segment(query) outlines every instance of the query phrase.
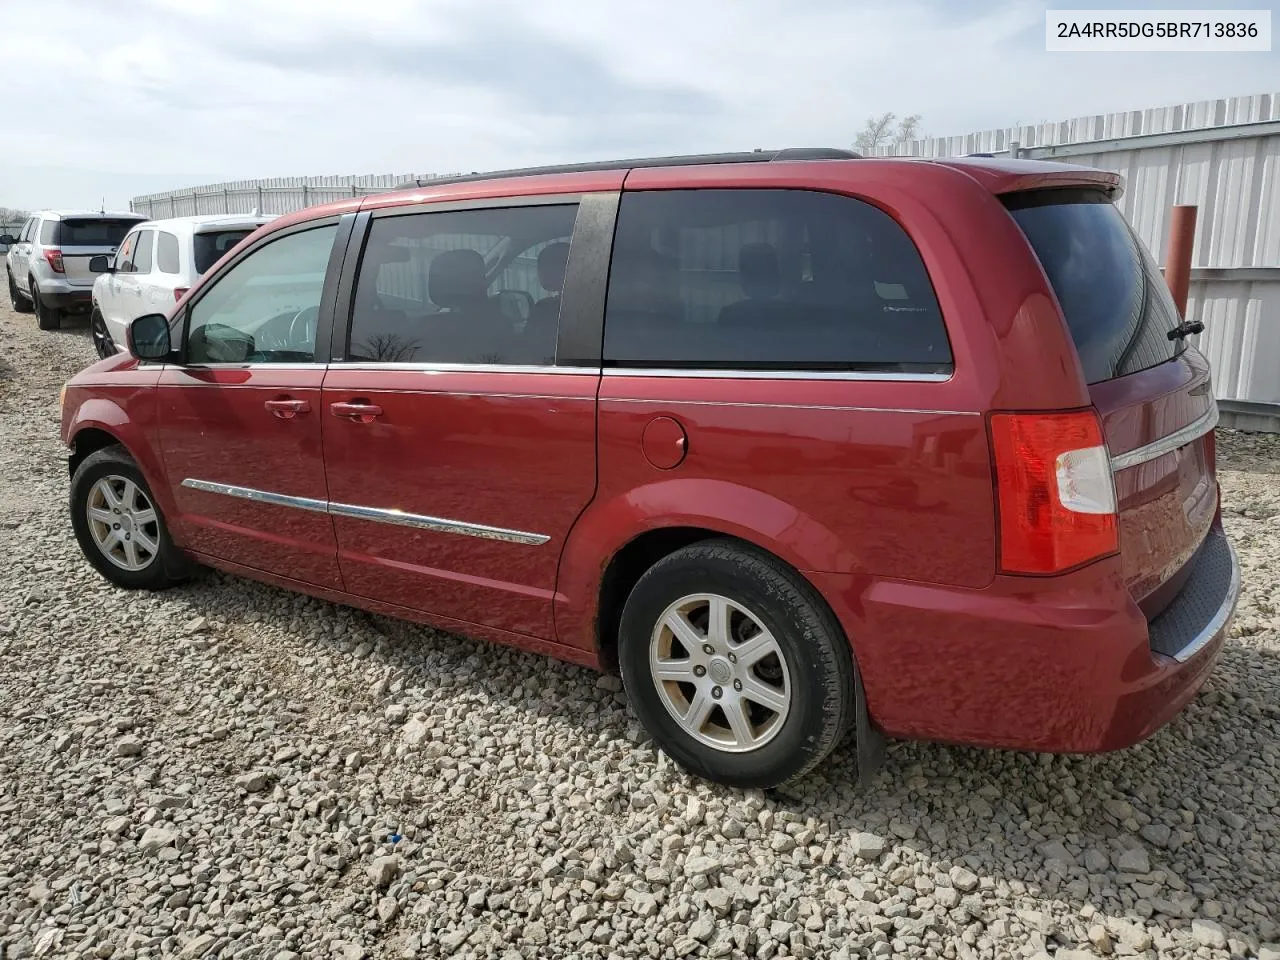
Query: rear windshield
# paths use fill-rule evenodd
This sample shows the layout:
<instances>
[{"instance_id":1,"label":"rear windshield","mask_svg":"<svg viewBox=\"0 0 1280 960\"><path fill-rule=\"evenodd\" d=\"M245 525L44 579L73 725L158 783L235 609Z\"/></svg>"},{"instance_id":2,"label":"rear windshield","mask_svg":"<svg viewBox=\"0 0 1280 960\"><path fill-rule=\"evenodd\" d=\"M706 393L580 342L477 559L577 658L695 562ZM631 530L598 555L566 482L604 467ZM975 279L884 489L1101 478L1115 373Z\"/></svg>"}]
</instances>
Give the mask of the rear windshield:
<instances>
[{"instance_id":1,"label":"rear windshield","mask_svg":"<svg viewBox=\"0 0 1280 960\"><path fill-rule=\"evenodd\" d=\"M135 219L63 219L59 224L57 243L61 246L118 246L128 232L142 220Z\"/></svg>"},{"instance_id":2,"label":"rear windshield","mask_svg":"<svg viewBox=\"0 0 1280 960\"><path fill-rule=\"evenodd\" d=\"M219 259L253 231L249 229L239 229L226 231L197 233L194 237L194 263L197 274L203 274L216 263Z\"/></svg>"},{"instance_id":3,"label":"rear windshield","mask_svg":"<svg viewBox=\"0 0 1280 960\"><path fill-rule=\"evenodd\" d=\"M1005 199L1012 215L1034 248L1064 312L1087 382L1096 383L1144 370L1175 357L1185 346L1185 341L1167 336L1181 321L1159 268L1106 194L1099 191L1058 189L1017 194Z\"/></svg>"}]
</instances>

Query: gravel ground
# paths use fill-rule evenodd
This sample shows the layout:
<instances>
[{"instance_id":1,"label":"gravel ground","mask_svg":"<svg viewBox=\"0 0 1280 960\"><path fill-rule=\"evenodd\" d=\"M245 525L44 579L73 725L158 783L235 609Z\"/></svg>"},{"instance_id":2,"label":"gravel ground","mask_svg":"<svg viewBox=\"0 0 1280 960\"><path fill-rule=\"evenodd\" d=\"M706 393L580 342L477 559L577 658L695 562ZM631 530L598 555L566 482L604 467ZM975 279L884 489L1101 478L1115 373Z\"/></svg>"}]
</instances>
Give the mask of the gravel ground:
<instances>
[{"instance_id":1,"label":"gravel ground","mask_svg":"<svg viewBox=\"0 0 1280 960\"><path fill-rule=\"evenodd\" d=\"M92 356L84 328L45 334L4 306L0 321L0 576L0 960L34 956L135 958L668 957L1038 956L1280 957L1267 943L1280 939L1280 593L1265 572L1280 548L1280 442L1224 432L1218 441L1229 528L1245 567L1244 596L1232 638L1208 687L1179 719L1137 749L1099 757L1053 757L898 743L872 787L857 792L847 745L812 776L775 793L733 792L690 779L671 766L637 727L616 680L521 653L398 623L216 574L160 596L113 591L82 561L65 520L66 472L57 434L59 384Z\"/></svg>"}]
</instances>

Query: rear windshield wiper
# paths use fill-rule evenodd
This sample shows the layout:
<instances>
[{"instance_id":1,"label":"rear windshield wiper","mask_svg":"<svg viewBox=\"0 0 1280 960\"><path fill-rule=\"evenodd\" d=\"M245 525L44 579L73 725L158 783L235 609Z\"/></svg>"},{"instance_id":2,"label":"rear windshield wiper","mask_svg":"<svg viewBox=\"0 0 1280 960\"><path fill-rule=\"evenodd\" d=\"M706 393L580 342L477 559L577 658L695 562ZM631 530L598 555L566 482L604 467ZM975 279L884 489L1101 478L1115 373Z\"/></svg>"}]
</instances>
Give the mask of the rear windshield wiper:
<instances>
[{"instance_id":1,"label":"rear windshield wiper","mask_svg":"<svg viewBox=\"0 0 1280 960\"><path fill-rule=\"evenodd\" d=\"M1185 339L1187 336L1200 333L1204 330L1204 324L1200 321L1184 321L1174 328L1168 331L1167 338L1171 341Z\"/></svg>"}]
</instances>

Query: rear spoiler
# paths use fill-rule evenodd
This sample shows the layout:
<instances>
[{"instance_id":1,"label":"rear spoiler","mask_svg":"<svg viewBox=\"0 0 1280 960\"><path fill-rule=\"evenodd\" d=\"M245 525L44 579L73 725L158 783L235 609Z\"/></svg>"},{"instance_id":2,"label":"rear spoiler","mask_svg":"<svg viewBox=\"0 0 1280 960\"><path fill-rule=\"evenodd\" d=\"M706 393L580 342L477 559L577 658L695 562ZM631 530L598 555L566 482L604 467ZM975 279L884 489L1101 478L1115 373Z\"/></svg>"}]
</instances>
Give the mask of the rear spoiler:
<instances>
[{"instance_id":1,"label":"rear spoiler","mask_svg":"<svg viewBox=\"0 0 1280 960\"><path fill-rule=\"evenodd\" d=\"M1114 172L1069 164L1040 161L958 157L933 161L964 172L993 193L1000 194L1055 188L1083 187L1104 192L1113 200L1118 199L1123 193L1123 178Z\"/></svg>"}]
</instances>

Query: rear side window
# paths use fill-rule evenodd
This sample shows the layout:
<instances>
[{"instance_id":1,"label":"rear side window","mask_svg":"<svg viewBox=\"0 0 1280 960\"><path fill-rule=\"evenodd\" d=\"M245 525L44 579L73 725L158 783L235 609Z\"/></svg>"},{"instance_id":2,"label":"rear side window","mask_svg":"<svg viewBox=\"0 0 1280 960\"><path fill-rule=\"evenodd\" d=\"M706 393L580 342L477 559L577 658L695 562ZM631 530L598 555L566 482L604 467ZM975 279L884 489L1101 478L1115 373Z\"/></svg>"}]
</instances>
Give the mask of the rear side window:
<instances>
[{"instance_id":1,"label":"rear side window","mask_svg":"<svg viewBox=\"0 0 1280 960\"><path fill-rule=\"evenodd\" d=\"M876 371L910 373L950 372L952 358L941 313L923 262L910 238L890 216L872 205L848 197L808 191L735 189L638 192L622 196L610 275L605 324L604 354L606 366L771 370Z\"/></svg>"},{"instance_id":2,"label":"rear side window","mask_svg":"<svg viewBox=\"0 0 1280 960\"><path fill-rule=\"evenodd\" d=\"M168 274L178 274L180 270L180 263L178 239L175 235L166 231L160 231L158 234L156 251L157 255L157 267L159 271Z\"/></svg>"},{"instance_id":3,"label":"rear side window","mask_svg":"<svg viewBox=\"0 0 1280 960\"><path fill-rule=\"evenodd\" d=\"M253 230L231 230L227 231L197 233L194 237L194 263L197 274L205 273L242 240L250 234Z\"/></svg>"},{"instance_id":4,"label":"rear side window","mask_svg":"<svg viewBox=\"0 0 1280 960\"><path fill-rule=\"evenodd\" d=\"M141 221L96 218L86 219L65 219L61 221L58 237L59 244L64 247L73 246L105 246L116 247L133 227Z\"/></svg>"},{"instance_id":5,"label":"rear side window","mask_svg":"<svg viewBox=\"0 0 1280 960\"><path fill-rule=\"evenodd\" d=\"M155 230L145 230L140 233L133 259L134 272L145 274L152 272L153 262L153 255Z\"/></svg>"},{"instance_id":6,"label":"rear side window","mask_svg":"<svg viewBox=\"0 0 1280 960\"><path fill-rule=\"evenodd\" d=\"M39 233L39 241L42 245L49 246L56 245L56 239L58 221L50 220L42 222Z\"/></svg>"},{"instance_id":7,"label":"rear side window","mask_svg":"<svg viewBox=\"0 0 1280 960\"><path fill-rule=\"evenodd\" d=\"M374 218L365 246L353 300L348 356L352 361L524 365L552 365L555 361L560 304L577 206L565 204L418 213Z\"/></svg>"},{"instance_id":8,"label":"rear side window","mask_svg":"<svg viewBox=\"0 0 1280 960\"><path fill-rule=\"evenodd\" d=\"M1168 333L1182 322L1158 267L1105 192L1061 189L1016 194L1006 199L1010 212L1030 242L1059 300L1087 381L1094 383L1134 373L1173 359L1185 346L1185 340L1169 340Z\"/></svg>"}]
</instances>

